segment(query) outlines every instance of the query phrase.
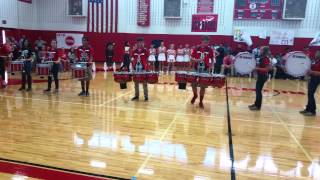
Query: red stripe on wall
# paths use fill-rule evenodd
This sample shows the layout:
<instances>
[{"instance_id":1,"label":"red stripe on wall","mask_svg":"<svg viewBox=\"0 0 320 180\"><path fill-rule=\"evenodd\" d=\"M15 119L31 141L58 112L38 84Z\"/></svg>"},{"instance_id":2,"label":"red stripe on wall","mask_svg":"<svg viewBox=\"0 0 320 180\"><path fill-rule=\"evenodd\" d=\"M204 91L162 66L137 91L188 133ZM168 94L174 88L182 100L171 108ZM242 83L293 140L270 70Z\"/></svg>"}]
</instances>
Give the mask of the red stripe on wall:
<instances>
[{"instance_id":1,"label":"red stripe on wall","mask_svg":"<svg viewBox=\"0 0 320 180\"><path fill-rule=\"evenodd\" d=\"M115 4L116 2L115 9L115 33L119 32L118 31L118 0L114 0L116 1Z\"/></svg>"},{"instance_id":2,"label":"red stripe on wall","mask_svg":"<svg viewBox=\"0 0 320 180\"><path fill-rule=\"evenodd\" d=\"M111 13L110 14L111 20L110 24L111 24L110 28L110 32L113 33L113 17L114 19L113 15L114 7L113 8L114 4L113 1L115 0L111 0Z\"/></svg>"},{"instance_id":3,"label":"red stripe on wall","mask_svg":"<svg viewBox=\"0 0 320 180\"><path fill-rule=\"evenodd\" d=\"M109 28L109 2L108 1L110 0L106 0L106 33L110 32L109 31L108 26Z\"/></svg>"},{"instance_id":4,"label":"red stripe on wall","mask_svg":"<svg viewBox=\"0 0 320 180\"><path fill-rule=\"evenodd\" d=\"M92 32L94 32L95 16L94 7L94 3L91 3L92 13L92 22L91 20L92 25L91 23L92 28Z\"/></svg>"},{"instance_id":5,"label":"red stripe on wall","mask_svg":"<svg viewBox=\"0 0 320 180\"><path fill-rule=\"evenodd\" d=\"M101 8L101 33L105 32L104 31L104 4L102 1Z\"/></svg>"},{"instance_id":6,"label":"red stripe on wall","mask_svg":"<svg viewBox=\"0 0 320 180\"><path fill-rule=\"evenodd\" d=\"M95 3L96 5L96 32L99 32L99 3Z\"/></svg>"}]
</instances>

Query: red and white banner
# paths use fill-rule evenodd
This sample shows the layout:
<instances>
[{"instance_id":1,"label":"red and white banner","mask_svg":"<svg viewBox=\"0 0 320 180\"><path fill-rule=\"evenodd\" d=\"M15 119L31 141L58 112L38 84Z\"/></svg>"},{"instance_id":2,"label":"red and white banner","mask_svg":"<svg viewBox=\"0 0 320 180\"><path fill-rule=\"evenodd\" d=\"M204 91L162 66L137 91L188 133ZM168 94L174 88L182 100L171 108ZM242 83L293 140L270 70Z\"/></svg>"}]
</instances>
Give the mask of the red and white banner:
<instances>
[{"instance_id":1,"label":"red and white banner","mask_svg":"<svg viewBox=\"0 0 320 180\"><path fill-rule=\"evenodd\" d=\"M19 1L27 3L30 3L31 5L32 1L33 0L17 0Z\"/></svg>"},{"instance_id":2,"label":"red and white banner","mask_svg":"<svg viewBox=\"0 0 320 180\"><path fill-rule=\"evenodd\" d=\"M83 34L67 33L58 33L56 34L57 44L58 48L61 48L68 49L72 47L78 47L82 45L82 39L84 35Z\"/></svg>"},{"instance_id":3,"label":"red and white banner","mask_svg":"<svg viewBox=\"0 0 320 180\"><path fill-rule=\"evenodd\" d=\"M270 40L269 44L274 45L294 45L294 31L288 30L272 30L270 36Z\"/></svg>"},{"instance_id":4,"label":"red and white banner","mask_svg":"<svg viewBox=\"0 0 320 180\"><path fill-rule=\"evenodd\" d=\"M196 14L192 15L192 32L217 32L218 16L217 14Z\"/></svg>"},{"instance_id":5,"label":"red and white banner","mask_svg":"<svg viewBox=\"0 0 320 180\"><path fill-rule=\"evenodd\" d=\"M149 26L150 24L150 2L151 4L150 0L138 0L137 17L138 15L137 20L137 24L140 26Z\"/></svg>"},{"instance_id":6,"label":"red and white banner","mask_svg":"<svg viewBox=\"0 0 320 180\"><path fill-rule=\"evenodd\" d=\"M198 0L197 7L197 13L213 13L214 4L214 0Z\"/></svg>"}]
</instances>

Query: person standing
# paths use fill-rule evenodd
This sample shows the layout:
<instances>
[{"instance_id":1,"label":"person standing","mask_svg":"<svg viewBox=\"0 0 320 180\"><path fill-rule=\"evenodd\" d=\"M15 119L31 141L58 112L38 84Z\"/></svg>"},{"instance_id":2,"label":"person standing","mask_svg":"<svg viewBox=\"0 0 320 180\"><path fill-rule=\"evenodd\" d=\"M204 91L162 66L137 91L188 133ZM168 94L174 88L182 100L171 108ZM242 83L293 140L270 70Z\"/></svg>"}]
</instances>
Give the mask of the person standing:
<instances>
[{"instance_id":1,"label":"person standing","mask_svg":"<svg viewBox=\"0 0 320 180\"><path fill-rule=\"evenodd\" d=\"M144 46L144 39L142 38L137 38L137 48L138 49L134 50L132 58L133 60L133 66L135 71L137 72L148 71L149 69L148 63L147 60L148 56L148 52L146 48ZM135 86L135 95L132 99L132 101L138 101L139 99L139 84L138 82L134 82ZM148 89L147 82L142 82L143 86L145 101L148 101Z\"/></svg>"},{"instance_id":2,"label":"person standing","mask_svg":"<svg viewBox=\"0 0 320 180\"><path fill-rule=\"evenodd\" d=\"M217 50L216 50L218 54L217 53L216 60L214 67L214 71L216 74L220 74L221 72L221 67L223 63L223 60L225 56L225 50L222 44L221 44Z\"/></svg>"},{"instance_id":3,"label":"person standing","mask_svg":"<svg viewBox=\"0 0 320 180\"><path fill-rule=\"evenodd\" d=\"M166 52L167 50L163 41L162 41L160 45L160 47L158 47L158 53L159 69L160 73L163 73L163 65L166 60Z\"/></svg>"},{"instance_id":4,"label":"person standing","mask_svg":"<svg viewBox=\"0 0 320 180\"><path fill-rule=\"evenodd\" d=\"M27 39L26 38L23 42L21 57L24 61L23 69L22 74L22 83L20 89L19 87L19 91L21 91L25 90L26 86L25 88L26 82L28 86L27 91L31 91L32 89L32 78L31 74L32 68L32 62L34 61L33 57L34 58L33 50L31 46L31 45Z\"/></svg>"},{"instance_id":5,"label":"person standing","mask_svg":"<svg viewBox=\"0 0 320 180\"><path fill-rule=\"evenodd\" d=\"M1 46L0 47L0 75L2 79L2 82L0 86L2 86L4 89L7 85L6 80L6 65L9 60L10 58L11 60L13 48L11 42L9 38L6 38L6 43Z\"/></svg>"},{"instance_id":6,"label":"person standing","mask_svg":"<svg viewBox=\"0 0 320 180\"><path fill-rule=\"evenodd\" d=\"M114 50L113 43L109 42L110 43L107 43L105 52L106 58L106 62L107 70L111 70L114 62L113 60L114 54Z\"/></svg>"},{"instance_id":7,"label":"person standing","mask_svg":"<svg viewBox=\"0 0 320 180\"><path fill-rule=\"evenodd\" d=\"M121 71L124 67L129 73L130 69L130 52L131 50L130 45L128 41L126 41L124 45L124 56L123 63L119 70Z\"/></svg>"},{"instance_id":8,"label":"person standing","mask_svg":"<svg viewBox=\"0 0 320 180\"><path fill-rule=\"evenodd\" d=\"M308 101L305 109L299 112L305 116L315 116L316 114L316 104L314 94L316 93L318 86L320 83L320 50L318 50L315 55L315 58L310 71L309 73L310 79L308 83Z\"/></svg>"},{"instance_id":9,"label":"person standing","mask_svg":"<svg viewBox=\"0 0 320 180\"><path fill-rule=\"evenodd\" d=\"M257 75L256 88L256 99L254 104L249 106L249 109L253 111L260 111L262 104L263 97L262 95L262 91L265 83L268 79L268 74L271 69L272 71L271 61L269 57L270 57L270 51L268 46L262 46L260 50L260 59L258 65L255 69L257 71Z\"/></svg>"}]
</instances>

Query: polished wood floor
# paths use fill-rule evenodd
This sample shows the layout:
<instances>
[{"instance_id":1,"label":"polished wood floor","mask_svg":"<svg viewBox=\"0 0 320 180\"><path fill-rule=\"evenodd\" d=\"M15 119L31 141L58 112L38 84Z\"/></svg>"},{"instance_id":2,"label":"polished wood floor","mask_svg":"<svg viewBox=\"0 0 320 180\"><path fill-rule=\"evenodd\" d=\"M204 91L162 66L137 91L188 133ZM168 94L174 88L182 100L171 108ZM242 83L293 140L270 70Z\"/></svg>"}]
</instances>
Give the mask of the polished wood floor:
<instances>
[{"instance_id":1,"label":"polished wood floor","mask_svg":"<svg viewBox=\"0 0 320 180\"><path fill-rule=\"evenodd\" d=\"M137 177L137 179L158 180L187 180L191 179L202 180L211 179L215 180L230 179L230 167L229 144L227 130L226 96L225 89L218 89L208 88L205 100L205 110L199 109L197 105L190 105L192 94L190 87L185 91L178 90L176 85L165 84L162 82L174 82L174 76L161 76L161 84L149 85L150 102L143 102L143 96L139 102L129 101L134 94L132 82L126 90L120 90L119 85L114 83L112 73L96 73L93 83L90 97L78 97L80 86L79 81L69 80L61 81L61 90L59 94L45 94L41 91L46 88L46 83L34 84L32 93L22 92L17 91L18 86L10 86L4 90L0 90L0 157L10 159L80 171L126 178ZM247 106L254 101L254 92L247 89L255 87L255 80L246 78L229 78L229 96L232 124L236 179L320 179L320 116L309 118L302 116L297 112L305 106L307 96L293 93L281 93L285 91L302 92L306 93L306 82L293 80L272 80L267 83L265 89L270 90L264 93L264 100L261 112L249 112ZM0 179L11 179L10 175L0 173Z\"/></svg>"}]
</instances>

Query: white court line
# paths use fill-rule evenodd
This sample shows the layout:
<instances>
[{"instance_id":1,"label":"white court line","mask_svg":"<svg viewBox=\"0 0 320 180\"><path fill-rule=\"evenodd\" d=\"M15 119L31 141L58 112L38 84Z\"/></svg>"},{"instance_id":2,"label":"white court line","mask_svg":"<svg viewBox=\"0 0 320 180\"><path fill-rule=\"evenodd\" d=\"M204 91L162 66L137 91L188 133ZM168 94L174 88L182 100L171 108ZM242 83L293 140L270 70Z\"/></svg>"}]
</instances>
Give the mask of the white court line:
<instances>
[{"instance_id":1,"label":"white court line","mask_svg":"<svg viewBox=\"0 0 320 180\"><path fill-rule=\"evenodd\" d=\"M121 95L117 96L116 97L109 100L101 104L100 105L100 106L104 106L109 103L114 101L120 98L128 95L133 93L135 91L133 90L130 91Z\"/></svg>"},{"instance_id":2,"label":"white court line","mask_svg":"<svg viewBox=\"0 0 320 180\"><path fill-rule=\"evenodd\" d=\"M175 123L177 119L180 115L183 115L183 113L181 113L181 108L180 110L176 112L174 117L173 118L173 119L166 130L165 131L162 135L159 140L160 142L161 144L163 140L166 136L171 128ZM151 152L141 165L137 171L135 175L135 177L139 177L137 176L139 175L141 170L143 170L152 156ZM190 96L186 99L186 100L184 104L185 105L189 102Z\"/></svg>"}]
</instances>

